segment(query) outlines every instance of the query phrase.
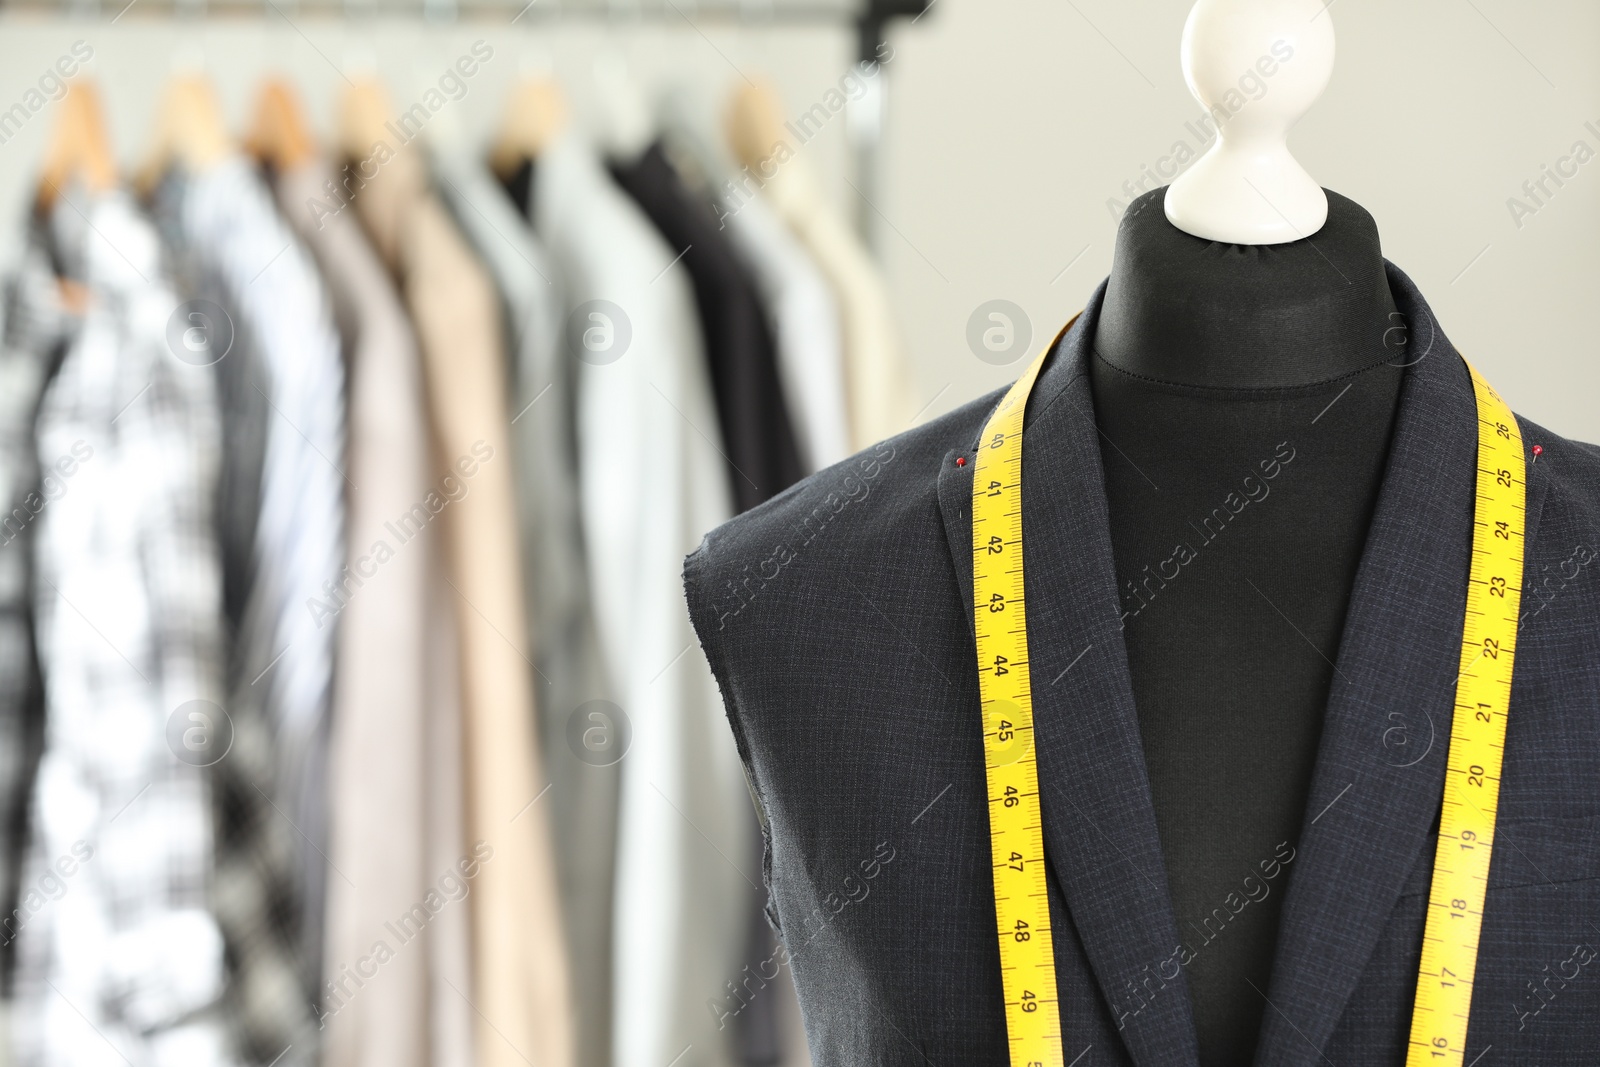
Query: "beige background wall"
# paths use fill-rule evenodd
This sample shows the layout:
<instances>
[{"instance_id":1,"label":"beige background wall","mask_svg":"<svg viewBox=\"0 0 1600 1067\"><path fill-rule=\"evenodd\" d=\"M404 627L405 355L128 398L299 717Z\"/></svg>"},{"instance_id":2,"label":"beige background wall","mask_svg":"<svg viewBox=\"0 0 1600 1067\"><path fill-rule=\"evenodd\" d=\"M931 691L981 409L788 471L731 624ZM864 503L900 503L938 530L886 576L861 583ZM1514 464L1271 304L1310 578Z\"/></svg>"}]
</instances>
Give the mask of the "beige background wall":
<instances>
[{"instance_id":1,"label":"beige background wall","mask_svg":"<svg viewBox=\"0 0 1600 1067\"><path fill-rule=\"evenodd\" d=\"M1600 289L1600 159L1588 165L1518 229L1505 202L1581 139L1600 152L1600 139L1584 122L1600 123L1600 7L1577 0L1377 3L1373 0L1337 0L1332 8L1340 49L1333 85L1290 142L1317 180L1365 205L1377 218L1387 254L1418 281L1448 332L1525 414L1564 434L1600 441L1600 374L1590 315ZM1016 369L982 364L966 346L966 321L980 302L1003 297L1025 308L1041 338L1074 312L1109 269L1116 225L1105 203L1182 138L1197 143L1184 124L1200 115L1183 84L1176 52L1189 0L938 0L928 16L895 32L883 179L872 208L890 282L930 416L1005 382ZM854 56L849 34L830 29L691 27L681 21L636 28L604 22L429 25L417 20L339 24L280 5L261 19L152 20L137 5L115 24L9 16L0 23L0 110L12 103L78 38L96 49L88 68L107 87L118 149L130 163L142 154L156 100L170 70L202 64L213 74L232 117L242 123L260 75L286 69L303 86L317 123L326 131L345 76L380 70L399 104L408 103L475 39L485 38L497 51L441 125L468 143L486 136L518 71L552 68L570 87L580 112L592 109L591 70L601 53L621 54L646 90L681 89L709 124L726 92L744 75L773 77L796 115L836 84ZM8 224L17 219L51 115L46 108L0 149L0 207ZM849 184L845 123L840 119L804 149L847 211L859 206Z\"/></svg>"}]
</instances>

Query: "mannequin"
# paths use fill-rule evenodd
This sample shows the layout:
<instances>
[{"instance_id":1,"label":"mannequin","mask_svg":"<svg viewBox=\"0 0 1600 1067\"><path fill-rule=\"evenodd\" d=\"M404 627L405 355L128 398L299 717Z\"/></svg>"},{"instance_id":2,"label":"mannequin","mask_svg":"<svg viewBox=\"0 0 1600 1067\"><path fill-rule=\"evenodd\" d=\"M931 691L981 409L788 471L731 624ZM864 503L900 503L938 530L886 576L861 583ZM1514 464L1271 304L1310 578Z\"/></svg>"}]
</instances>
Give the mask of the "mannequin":
<instances>
[{"instance_id":1,"label":"mannequin","mask_svg":"<svg viewBox=\"0 0 1600 1067\"><path fill-rule=\"evenodd\" d=\"M1599 792L1593 664L1600 661L1600 582L1577 580L1522 616L1497 809L1515 847L1494 850L1476 945L1469 1033L1417 1043L1405 1018L1419 990L1458 990L1426 940L1436 861L1486 840L1441 832L1447 782L1470 781L1472 762L1452 770L1463 672L1502 646L1467 629L1469 589L1510 589L1472 574L1476 538L1520 536L1477 508L1487 482L1516 491L1516 474L1480 463L1480 444L1516 439L1510 424L1483 419L1474 380L1416 284L1383 256L1371 216L1303 175L1282 138L1327 80L1332 24L1316 0L1200 0L1183 40L1191 87L1220 120L1221 143L1172 187L1135 201L1123 222L1112 273L1028 378L1025 434L995 433L1011 385L886 440L711 531L683 567L689 614L721 693L763 829L768 913L784 941L814 1058L827 1064L1063 1062L1222 1067L1404 1062L1408 1054L1457 1062L1590 1063L1600 1040L1600 984L1566 981L1554 1002L1529 995L1528 976L1562 963L1552 948L1593 917L1600 853L1584 846ZM1527 455L1521 575L1569 574L1600 540L1600 451L1518 418ZM990 752L1025 729L1036 760L1040 855L1000 806L1033 819L1026 793L992 789ZM1040 943L997 863L1044 881L1054 968L999 946ZM1025 664L1032 714L1018 724L987 682ZM1022 483L1001 482L985 451L1014 449L1026 436ZM1027 636L1025 660L986 641L998 625ZM1025 1039L1051 1025L1047 997L1059 1018L1060 1052ZM1027 532L1020 546L992 525L997 504ZM1019 605L999 574L1025 588Z\"/></svg>"},{"instance_id":2,"label":"mannequin","mask_svg":"<svg viewBox=\"0 0 1600 1067\"><path fill-rule=\"evenodd\" d=\"M1200 0L1184 30L1184 71L1197 98L1213 112L1257 55L1288 54L1261 97L1221 123L1218 144L1173 186L1137 199L1123 218L1090 369L1131 678L1180 938L1196 952L1187 970L1202 1065L1250 1063L1265 1008L1278 922L1301 829L1345 613L1382 477L1403 374L1406 327L1391 295L1374 219L1354 202L1319 188L1290 156L1282 136L1326 84L1333 53L1332 23L1316 3ZM1265 859L1285 863L1289 877L1243 881Z\"/></svg>"},{"instance_id":3,"label":"mannequin","mask_svg":"<svg viewBox=\"0 0 1600 1067\"><path fill-rule=\"evenodd\" d=\"M1302 238L1319 231L1326 217L1326 202L1318 185L1290 154L1286 134L1323 92L1331 77L1336 47L1331 18L1318 0L1198 0L1185 23L1181 51L1185 80L1196 99L1218 120L1220 136L1213 148L1174 184L1166 212L1173 223L1190 234L1228 243L1275 244Z\"/></svg>"}]
</instances>

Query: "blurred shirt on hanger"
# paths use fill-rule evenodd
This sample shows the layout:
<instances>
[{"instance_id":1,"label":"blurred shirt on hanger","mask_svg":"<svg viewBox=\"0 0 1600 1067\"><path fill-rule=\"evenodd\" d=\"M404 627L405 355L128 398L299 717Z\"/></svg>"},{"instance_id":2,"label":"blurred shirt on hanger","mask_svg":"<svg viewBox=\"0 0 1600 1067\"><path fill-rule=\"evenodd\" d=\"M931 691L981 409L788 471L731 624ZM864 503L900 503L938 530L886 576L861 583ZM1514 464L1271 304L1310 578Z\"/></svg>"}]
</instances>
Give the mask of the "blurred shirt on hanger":
<instances>
[{"instance_id":1,"label":"blurred shirt on hanger","mask_svg":"<svg viewBox=\"0 0 1600 1067\"><path fill-rule=\"evenodd\" d=\"M774 167L774 172L762 187L762 193L796 234L830 282L842 313L845 360L845 380L849 404L852 447L858 450L910 428L916 414L910 370L883 275L859 239L822 196L815 177L802 159L791 159Z\"/></svg>"},{"instance_id":2,"label":"blurred shirt on hanger","mask_svg":"<svg viewBox=\"0 0 1600 1067\"><path fill-rule=\"evenodd\" d=\"M844 352L839 307L825 276L769 203L758 197L736 203L730 198L721 203L721 217L732 242L748 264L772 321L779 371L800 442L805 471L810 474L842 460L852 453L844 381Z\"/></svg>"},{"instance_id":3,"label":"blurred shirt on hanger","mask_svg":"<svg viewBox=\"0 0 1600 1067\"><path fill-rule=\"evenodd\" d=\"M516 527L504 341L492 283L431 186L427 159L419 146L403 148L355 192L355 210L398 280L420 343L429 412L435 437L433 491L417 522L437 516L445 535L446 573L459 626L469 847L481 861L472 895L476 1045L483 1067L510 1067L531 1061L563 1067L574 1062L571 994L546 809L536 803L543 794Z\"/></svg>"},{"instance_id":4,"label":"blurred shirt on hanger","mask_svg":"<svg viewBox=\"0 0 1600 1067\"><path fill-rule=\"evenodd\" d=\"M566 354L575 372L580 510L596 621L618 722L631 728L631 742L622 761L613 940L613 1063L618 1067L678 1061L677 1067L724 1067L734 1062L732 1044L705 1007L707 993L737 979L743 964L745 903L760 866L752 847L752 813L733 741L726 729L709 669L696 646L677 579L683 555L732 513L727 467L691 287L672 250L575 133L566 133L540 154L529 214L559 271L566 290Z\"/></svg>"},{"instance_id":5,"label":"blurred shirt on hanger","mask_svg":"<svg viewBox=\"0 0 1600 1067\"><path fill-rule=\"evenodd\" d=\"M464 854L458 677L455 672L453 593L443 581L442 547L431 523L401 541L390 529L426 498L432 461L420 353L395 287L352 212L320 217L313 212L337 173L327 160L316 158L274 177L279 209L315 257L323 273L342 341L348 382L347 531L343 575L331 602L339 640L328 758L327 904L319 1006L324 1067L470 1067L473 1061L471 1008L459 992L471 990L468 906L457 901L431 910L426 902L441 880L470 894L455 865Z\"/></svg>"},{"instance_id":6,"label":"blurred shirt on hanger","mask_svg":"<svg viewBox=\"0 0 1600 1067\"><path fill-rule=\"evenodd\" d=\"M634 159L613 159L609 167L614 178L643 210L687 271L695 298L736 509L746 511L798 481L804 473L778 371L771 330L754 283L713 212L710 203L691 192L657 140Z\"/></svg>"},{"instance_id":7,"label":"blurred shirt on hanger","mask_svg":"<svg viewBox=\"0 0 1600 1067\"><path fill-rule=\"evenodd\" d=\"M544 801L554 825L563 918L569 948L577 1023L577 1058L586 1067L609 1065L611 915L619 768L603 749L616 725L579 710L586 702L606 696L587 582L577 503L577 466L572 429L574 373L564 343L565 305L559 272L505 187L470 152L442 152L435 158L444 201L496 283L511 357L510 411L526 605L542 757L551 792ZM602 750L569 744L569 724L576 716L582 729ZM532 188L532 161L522 167L520 188Z\"/></svg>"},{"instance_id":8,"label":"blurred shirt on hanger","mask_svg":"<svg viewBox=\"0 0 1600 1067\"><path fill-rule=\"evenodd\" d=\"M235 345L254 356L254 366L219 371L243 410L265 419L253 530L231 529L229 541L249 532L248 583L242 593L230 669L230 713L236 735L233 751L215 767L219 825L213 902L230 947L229 1003L245 1056L269 1059L292 1047L284 1063L311 1062L317 1035L311 1008L321 972L320 934L326 815L321 780L335 632L313 609L341 573L343 527L343 366L328 303L314 264L277 212L269 192L246 159L232 155L196 173L174 171L166 176L158 200L184 274L225 299L221 321L206 324L213 347L200 362L226 367ZM249 515L248 499L235 501L231 515ZM251 486L246 477L235 487L243 497Z\"/></svg>"},{"instance_id":9,"label":"blurred shirt on hanger","mask_svg":"<svg viewBox=\"0 0 1600 1067\"><path fill-rule=\"evenodd\" d=\"M88 288L87 311L40 406L36 434L41 465L72 459L71 486L37 516L35 604L40 662L46 687L46 735L36 783L25 883L55 898L34 913L19 935L18 999L13 1017L15 1062L26 1067L104 1065L108 1051L129 1063L181 1062L219 1067L235 1062L217 1008L223 989L223 941L206 899L212 864L212 814L204 765L225 751L221 578L212 514L221 437L212 373L176 357L165 331L179 300L162 274L157 235L124 193L115 190L78 203L66 192L51 214L55 263Z\"/></svg>"}]
</instances>

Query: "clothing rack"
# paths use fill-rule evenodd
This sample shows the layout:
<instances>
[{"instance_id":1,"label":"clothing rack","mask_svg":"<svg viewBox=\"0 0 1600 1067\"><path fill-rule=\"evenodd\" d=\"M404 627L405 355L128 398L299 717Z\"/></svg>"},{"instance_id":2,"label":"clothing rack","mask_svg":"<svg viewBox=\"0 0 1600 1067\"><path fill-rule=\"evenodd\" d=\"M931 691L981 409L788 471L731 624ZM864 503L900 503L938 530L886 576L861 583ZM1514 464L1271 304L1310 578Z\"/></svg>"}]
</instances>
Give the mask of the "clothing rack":
<instances>
[{"instance_id":1,"label":"clothing rack","mask_svg":"<svg viewBox=\"0 0 1600 1067\"><path fill-rule=\"evenodd\" d=\"M334 18L418 17L437 24L469 20L509 24L558 24L564 21L605 21L616 25L730 23L748 26L852 25L858 62L876 62L890 26L898 19L918 20L939 0L615 0L201 0L0 0L0 14L60 14L97 20L119 21L124 14L176 18L239 17ZM876 215L871 205L877 198L880 154L887 108L884 79L872 81L872 91L848 104L848 127L855 182L861 193L856 213L856 226L871 248L878 250Z\"/></svg>"}]
</instances>

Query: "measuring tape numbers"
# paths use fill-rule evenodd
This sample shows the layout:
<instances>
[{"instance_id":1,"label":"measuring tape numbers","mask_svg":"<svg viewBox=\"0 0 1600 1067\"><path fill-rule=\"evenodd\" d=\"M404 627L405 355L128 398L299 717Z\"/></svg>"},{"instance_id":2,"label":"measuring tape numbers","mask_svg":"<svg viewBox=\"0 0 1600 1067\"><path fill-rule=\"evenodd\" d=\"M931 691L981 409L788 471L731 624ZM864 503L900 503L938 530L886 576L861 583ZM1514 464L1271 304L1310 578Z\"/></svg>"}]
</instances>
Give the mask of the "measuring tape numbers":
<instances>
[{"instance_id":1,"label":"measuring tape numbers","mask_svg":"<svg viewBox=\"0 0 1600 1067\"><path fill-rule=\"evenodd\" d=\"M1407 1059L1407 1066L1463 1063L1480 931L1493 845L1523 582L1526 491L1526 462L1520 429L1508 405L1476 371L1471 370L1479 421L1474 538L1460 664L1439 829Z\"/></svg>"},{"instance_id":2,"label":"measuring tape numbers","mask_svg":"<svg viewBox=\"0 0 1600 1067\"><path fill-rule=\"evenodd\" d=\"M1469 365L1478 409L1477 491L1471 572L1439 838L1409 1046L1408 1066L1459 1063L1463 1054L1494 830L1522 586L1526 470L1520 429L1505 401ZM1011 1067L1065 1067L1048 899L1028 652L1022 504L1022 430L1027 401L1054 343L1015 382L985 425L974 462L972 525L974 617L983 729L996 924Z\"/></svg>"}]
</instances>

